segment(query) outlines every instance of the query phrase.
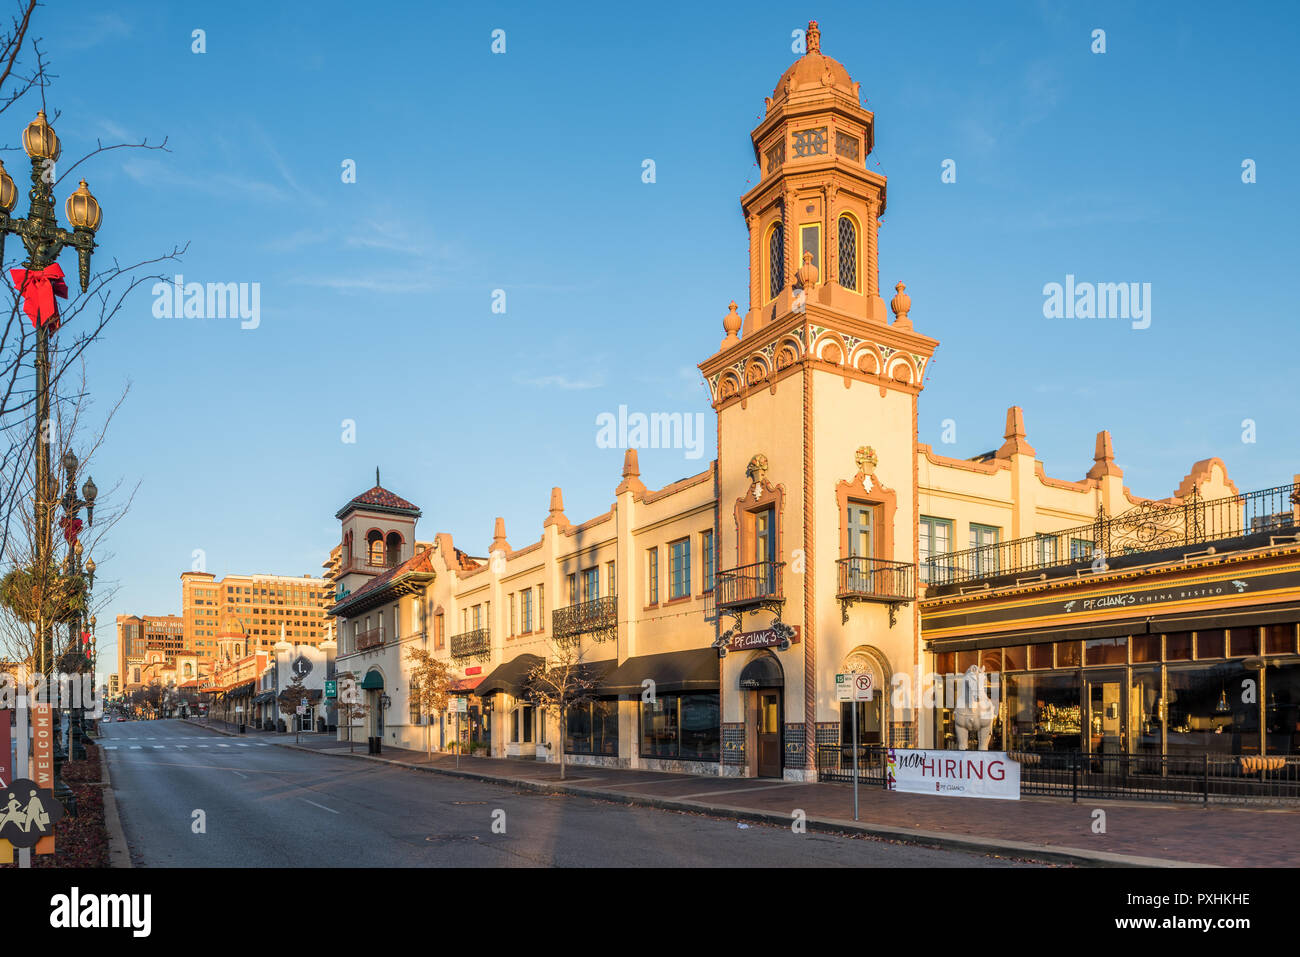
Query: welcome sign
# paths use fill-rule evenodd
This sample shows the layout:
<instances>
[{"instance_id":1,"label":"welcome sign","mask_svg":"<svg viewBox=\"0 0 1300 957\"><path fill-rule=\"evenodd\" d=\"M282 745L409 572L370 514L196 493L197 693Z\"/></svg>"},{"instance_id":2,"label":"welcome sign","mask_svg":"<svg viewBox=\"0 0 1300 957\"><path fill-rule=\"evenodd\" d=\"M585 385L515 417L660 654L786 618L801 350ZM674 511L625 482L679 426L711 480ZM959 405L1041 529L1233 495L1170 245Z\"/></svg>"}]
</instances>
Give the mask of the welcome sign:
<instances>
[{"instance_id":1,"label":"welcome sign","mask_svg":"<svg viewBox=\"0 0 1300 957\"><path fill-rule=\"evenodd\" d=\"M947 751L912 749L889 749L887 753L888 789L907 793L1020 800L1020 765L1005 752Z\"/></svg>"}]
</instances>

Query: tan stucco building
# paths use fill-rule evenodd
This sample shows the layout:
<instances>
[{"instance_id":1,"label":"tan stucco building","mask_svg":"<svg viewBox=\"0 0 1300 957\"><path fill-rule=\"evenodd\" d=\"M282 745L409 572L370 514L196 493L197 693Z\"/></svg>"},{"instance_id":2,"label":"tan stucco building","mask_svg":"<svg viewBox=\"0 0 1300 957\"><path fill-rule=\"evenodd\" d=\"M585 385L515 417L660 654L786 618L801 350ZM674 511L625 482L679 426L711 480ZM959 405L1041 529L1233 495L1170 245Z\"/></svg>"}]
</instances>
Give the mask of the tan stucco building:
<instances>
[{"instance_id":1,"label":"tan stucco building","mask_svg":"<svg viewBox=\"0 0 1300 957\"><path fill-rule=\"evenodd\" d=\"M1201 686L1225 669L1262 668L1282 693L1281 711L1238 709L1237 746L1265 748L1270 733L1291 750L1300 688L1296 641L1300 588L1296 482L1243 496L1217 457L1194 463L1166 500L1143 500L1125 487L1108 432L1096 435L1088 473L1068 480L1047 476L1030 443L1022 409L1009 409L998 451L969 461L945 457L917 440L918 404L936 347L900 281L886 306L878 274L878 222L886 207L886 178L866 168L875 122L844 66L822 54L815 22L807 32L808 50L780 79L751 138L762 177L740 200L749 240L748 308L730 304L718 350L699 363L716 416L718 458L706 470L660 489L647 488L630 448L608 512L571 522L557 487L539 528L512 543L501 520L473 558L443 533L416 545L417 507L377 484L340 509L341 544L327 564L336 584L339 670L356 673L370 701L369 734L396 746L423 747L426 728L409 704L409 647L424 647L454 668L457 692L470 696L468 736L491 754L555 759L561 747L577 763L807 779L840 772L854 706L837 699L837 673L869 674L874 698L856 706L861 744L960 747L950 692L931 679L982 666L1001 692L992 747L1139 747L1173 747L1175 737L1222 733L1226 720L1202 721ZM552 654L557 638L575 640L601 696L561 729L535 713L521 686L529 667ZM1154 617L1120 616L1130 591L1180 578L1248 581L1253 568L1277 587L1251 594L1249 610L1222 590L1168 593ZM435 717L437 744L450 742L454 726L446 715Z\"/></svg>"}]
</instances>

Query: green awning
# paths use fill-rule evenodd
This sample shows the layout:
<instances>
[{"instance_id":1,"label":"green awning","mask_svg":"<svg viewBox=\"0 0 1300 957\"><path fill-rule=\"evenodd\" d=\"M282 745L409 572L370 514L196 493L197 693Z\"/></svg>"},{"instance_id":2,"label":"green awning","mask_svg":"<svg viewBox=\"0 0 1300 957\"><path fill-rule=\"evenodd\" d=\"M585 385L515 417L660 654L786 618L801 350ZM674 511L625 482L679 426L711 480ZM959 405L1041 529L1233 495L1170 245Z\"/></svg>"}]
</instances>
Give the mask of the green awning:
<instances>
[{"instance_id":1,"label":"green awning","mask_svg":"<svg viewBox=\"0 0 1300 957\"><path fill-rule=\"evenodd\" d=\"M383 690L384 686L383 677L379 671L375 670L371 670L366 675L360 686L362 690Z\"/></svg>"}]
</instances>

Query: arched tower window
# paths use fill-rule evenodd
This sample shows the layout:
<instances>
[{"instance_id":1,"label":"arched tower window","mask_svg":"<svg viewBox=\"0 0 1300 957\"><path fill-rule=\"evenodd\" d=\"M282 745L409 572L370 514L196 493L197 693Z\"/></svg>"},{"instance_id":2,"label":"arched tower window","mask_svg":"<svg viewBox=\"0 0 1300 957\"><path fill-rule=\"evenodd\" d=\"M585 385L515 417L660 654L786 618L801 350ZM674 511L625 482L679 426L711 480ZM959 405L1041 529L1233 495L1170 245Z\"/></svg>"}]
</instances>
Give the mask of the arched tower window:
<instances>
[{"instance_id":1,"label":"arched tower window","mask_svg":"<svg viewBox=\"0 0 1300 957\"><path fill-rule=\"evenodd\" d=\"M376 566L382 566L384 563L384 543L382 533L377 530L371 530L367 535L367 561L369 565Z\"/></svg>"},{"instance_id":2,"label":"arched tower window","mask_svg":"<svg viewBox=\"0 0 1300 957\"><path fill-rule=\"evenodd\" d=\"M772 228L769 234L768 245L768 300L778 297L784 286L785 251L784 244L784 231L782 222L777 222Z\"/></svg>"},{"instance_id":3,"label":"arched tower window","mask_svg":"<svg viewBox=\"0 0 1300 957\"><path fill-rule=\"evenodd\" d=\"M858 232L856 222L848 215L840 215L838 222L838 282L844 288L857 291L858 287Z\"/></svg>"},{"instance_id":4,"label":"arched tower window","mask_svg":"<svg viewBox=\"0 0 1300 957\"><path fill-rule=\"evenodd\" d=\"M402 541L401 537L397 532L393 531L388 534L386 542L386 564L391 567L399 564L401 551Z\"/></svg>"}]
</instances>

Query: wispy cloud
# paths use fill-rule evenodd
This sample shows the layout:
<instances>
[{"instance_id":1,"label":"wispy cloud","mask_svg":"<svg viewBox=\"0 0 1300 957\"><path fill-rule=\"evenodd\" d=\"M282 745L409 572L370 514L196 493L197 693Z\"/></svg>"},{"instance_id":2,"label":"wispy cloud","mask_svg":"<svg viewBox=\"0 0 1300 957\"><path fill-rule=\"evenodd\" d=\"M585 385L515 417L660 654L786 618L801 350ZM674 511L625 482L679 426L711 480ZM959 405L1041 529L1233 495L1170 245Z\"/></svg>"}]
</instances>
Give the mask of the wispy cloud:
<instances>
[{"instance_id":1,"label":"wispy cloud","mask_svg":"<svg viewBox=\"0 0 1300 957\"><path fill-rule=\"evenodd\" d=\"M568 391L573 390L586 390L602 387L604 383L604 377L600 375L586 379L572 379L562 374L554 374L538 377L520 377L515 380L520 384L543 388L555 388Z\"/></svg>"},{"instance_id":2,"label":"wispy cloud","mask_svg":"<svg viewBox=\"0 0 1300 957\"><path fill-rule=\"evenodd\" d=\"M68 50L86 50L104 43L121 40L131 35L132 30L130 24L121 17L113 13L67 16L60 24L58 44Z\"/></svg>"}]
</instances>

